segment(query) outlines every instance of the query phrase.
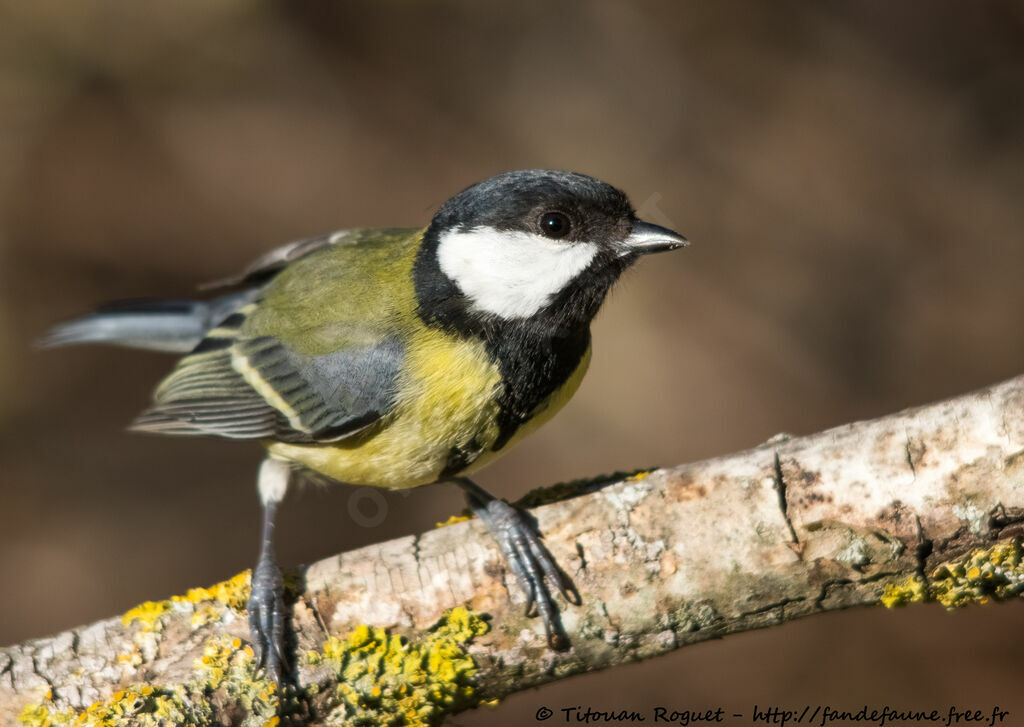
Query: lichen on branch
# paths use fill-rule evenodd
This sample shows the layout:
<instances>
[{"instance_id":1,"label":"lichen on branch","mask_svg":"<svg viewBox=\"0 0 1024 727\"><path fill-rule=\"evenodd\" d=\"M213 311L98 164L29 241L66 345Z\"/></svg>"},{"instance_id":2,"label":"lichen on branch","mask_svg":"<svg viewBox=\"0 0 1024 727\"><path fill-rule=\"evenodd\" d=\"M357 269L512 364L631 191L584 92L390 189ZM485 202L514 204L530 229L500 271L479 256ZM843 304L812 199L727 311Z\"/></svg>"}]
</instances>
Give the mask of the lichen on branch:
<instances>
[{"instance_id":1,"label":"lichen on branch","mask_svg":"<svg viewBox=\"0 0 1024 727\"><path fill-rule=\"evenodd\" d=\"M190 719L227 719L248 724L331 723L435 724L446 715L566 676L607 668L721 636L847 607L937 601L951 607L1017 597L1024 589L1024 381L1022 377L958 398L805 437L779 437L747 451L706 461L605 480L581 481L529 499L547 546L582 594L582 605L558 604L572 647L563 653L548 650L541 623L525 614L522 597L482 524L476 518L328 558L289 575L296 686L277 692L255 671L244 610L248 574L179 597L142 604L124 616L0 650L0 714L28 725L93 724L136 724L179 712Z\"/></svg>"}]
</instances>

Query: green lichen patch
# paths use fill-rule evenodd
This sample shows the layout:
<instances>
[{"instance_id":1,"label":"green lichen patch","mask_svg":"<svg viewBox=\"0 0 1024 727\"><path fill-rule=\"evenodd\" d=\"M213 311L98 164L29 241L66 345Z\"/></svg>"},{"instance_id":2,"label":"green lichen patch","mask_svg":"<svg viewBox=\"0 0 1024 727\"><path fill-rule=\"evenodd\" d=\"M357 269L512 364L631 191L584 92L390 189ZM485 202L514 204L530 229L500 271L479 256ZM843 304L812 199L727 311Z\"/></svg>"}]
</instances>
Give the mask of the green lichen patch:
<instances>
[{"instance_id":1,"label":"green lichen patch","mask_svg":"<svg viewBox=\"0 0 1024 727\"><path fill-rule=\"evenodd\" d=\"M478 705L481 701L472 682L478 668L464 646L489 630L488 624L480 615L461 607L449 610L424 638L411 641L382 629L363 625L358 627L345 639L330 637L320 651L309 652L306 659L313 664L326 664L332 667L339 682L332 700L336 703L327 720L326 724L403 726L416 727L440 724L447 714Z\"/></svg>"},{"instance_id":2,"label":"green lichen patch","mask_svg":"<svg viewBox=\"0 0 1024 727\"><path fill-rule=\"evenodd\" d=\"M1015 541L976 550L964 557L941 564L932 573L927 584L918 576L914 576L901 583L887 585L881 599L884 606L891 607L934 600L951 610L974 603L983 604L993 600L1005 600L1024 593L1024 553L1019 542Z\"/></svg>"},{"instance_id":3,"label":"green lichen patch","mask_svg":"<svg viewBox=\"0 0 1024 727\"><path fill-rule=\"evenodd\" d=\"M163 727L170 724L179 727L196 727L213 724L213 703L234 705L233 713L245 715L239 724L245 727L276 727L282 707L275 684L256 674L253 653L248 646L243 647L241 640L219 635L207 641L200 656L194 663L192 679L182 684L158 685L135 683L118 690L107 699L98 701L80 710L59 703L49 690L42 700L26 705L18 719L25 727Z\"/></svg>"}]
</instances>

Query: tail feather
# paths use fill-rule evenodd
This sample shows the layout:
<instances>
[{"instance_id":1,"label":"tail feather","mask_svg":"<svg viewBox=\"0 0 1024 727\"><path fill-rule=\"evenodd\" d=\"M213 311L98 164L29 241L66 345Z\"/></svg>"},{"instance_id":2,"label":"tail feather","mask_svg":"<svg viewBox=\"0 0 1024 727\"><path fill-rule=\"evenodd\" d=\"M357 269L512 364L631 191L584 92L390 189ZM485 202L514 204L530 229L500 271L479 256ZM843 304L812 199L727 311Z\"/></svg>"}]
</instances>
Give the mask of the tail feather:
<instances>
[{"instance_id":1,"label":"tail feather","mask_svg":"<svg viewBox=\"0 0 1024 727\"><path fill-rule=\"evenodd\" d=\"M173 353L188 353L200 342L207 331L253 297L251 290L206 301L174 300L148 300L119 302L106 305L93 314L57 325L38 341L38 345L45 348L77 344L99 343Z\"/></svg>"}]
</instances>

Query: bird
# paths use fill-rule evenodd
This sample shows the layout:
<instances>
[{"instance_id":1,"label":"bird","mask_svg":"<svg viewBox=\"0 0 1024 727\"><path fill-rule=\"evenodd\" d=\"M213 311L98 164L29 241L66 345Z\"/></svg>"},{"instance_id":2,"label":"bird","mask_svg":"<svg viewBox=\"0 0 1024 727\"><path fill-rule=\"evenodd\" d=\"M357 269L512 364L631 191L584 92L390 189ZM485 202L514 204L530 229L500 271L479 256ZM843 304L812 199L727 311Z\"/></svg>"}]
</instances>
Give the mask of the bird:
<instances>
[{"instance_id":1,"label":"bird","mask_svg":"<svg viewBox=\"0 0 1024 727\"><path fill-rule=\"evenodd\" d=\"M554 593L578 605L579 593L546 548L530 514L490 494L470 477L552 417L578 389L591 357L590 324L617 278L642 256L688 245L682 234L638 218L625 193L609 184L577 172L532 169L504 172L462 190L442 205L425 228L354 228L289 243L258 258L239 273L207 285L200 299L131 301L105 305L88 315L56 326L40 341L44 347L98 343L184 354L154 391L152 403L129 425L131 430L169 435L203 435L260 442L266 451L256 480L261 506L260 543L247 606L251 641L258 665L279 685L292 669L286 646L287 618L282 573L274 554L274 519L291 481L300 478L398 490L448 481L462 488L469 508L486 526L527 601L527 614L541 617L550 649L568 648Z\"/></svg>"}]
</instances>

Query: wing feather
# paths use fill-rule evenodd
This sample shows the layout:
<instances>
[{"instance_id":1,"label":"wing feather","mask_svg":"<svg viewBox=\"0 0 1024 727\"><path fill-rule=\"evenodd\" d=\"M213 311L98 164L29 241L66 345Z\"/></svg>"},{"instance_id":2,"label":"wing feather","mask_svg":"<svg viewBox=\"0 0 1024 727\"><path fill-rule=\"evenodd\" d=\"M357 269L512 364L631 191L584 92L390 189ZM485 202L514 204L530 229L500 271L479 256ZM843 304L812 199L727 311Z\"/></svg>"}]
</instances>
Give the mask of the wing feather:
<instances>
[{"instance_id":1,"label":"wing feather","mask_svg":"<svg viewBox=\"0 0 1024 727\"><path fill-rule=\"evenodd\" d=\"M353 228L340 230L329 234L296 240L275 249L259 257L238 273L199 285L201 290L213 290L247 285L263 282L293 262L329 245L354 245L379 238L384 235L406 235L414 230L399 228L378 229L374 228Z\"/></svg>"},{"instance_id":2,"label":"wing feather","mask_svg":"<svg viewBox=\"0 0 1024 727\"><path fill-rule=\"evenodd\" d=\"M384 416L394 405L403 349L397 340L388 339L378 344L357 349L346 349L321 356L305 356L295 353L284 344L269 337L240 338L236 332L226 332L234 338L230 346L187 355L158 388L152 405L131 424L133 430L182 435L215 435L238 439L280 439L290 441L334 441L357 433Z\"/></svg>"},{"instance_id":3,"label":"wing feather","mask_svg":"<svg viewBox=\"0 0 1024 727\"><path fill-rule=\"evenodd\" d=\"M239 439L270 439L305 442L337 441L361 431L388 414L394 408L404 349L401 337L387 335L388 327L381 321L390 320L397 299L373 299L378 293L352 263L356 259L389 269L410 265L415 231L354 229L292 243L260 257L240 273L205 287L248 287L242 306L223 311L212 329L157 388L152 406L135 419L132 429L178 435L216 435ZM316 334L318 341L336 343L338 350L322 354L306 352L302 336ZM338 290L350 292L351 298L338 298ZM277 296L273 306L266 307L265 300ZM412 302L404 302L411 316Z\"/></svg>"}]
</instances>

